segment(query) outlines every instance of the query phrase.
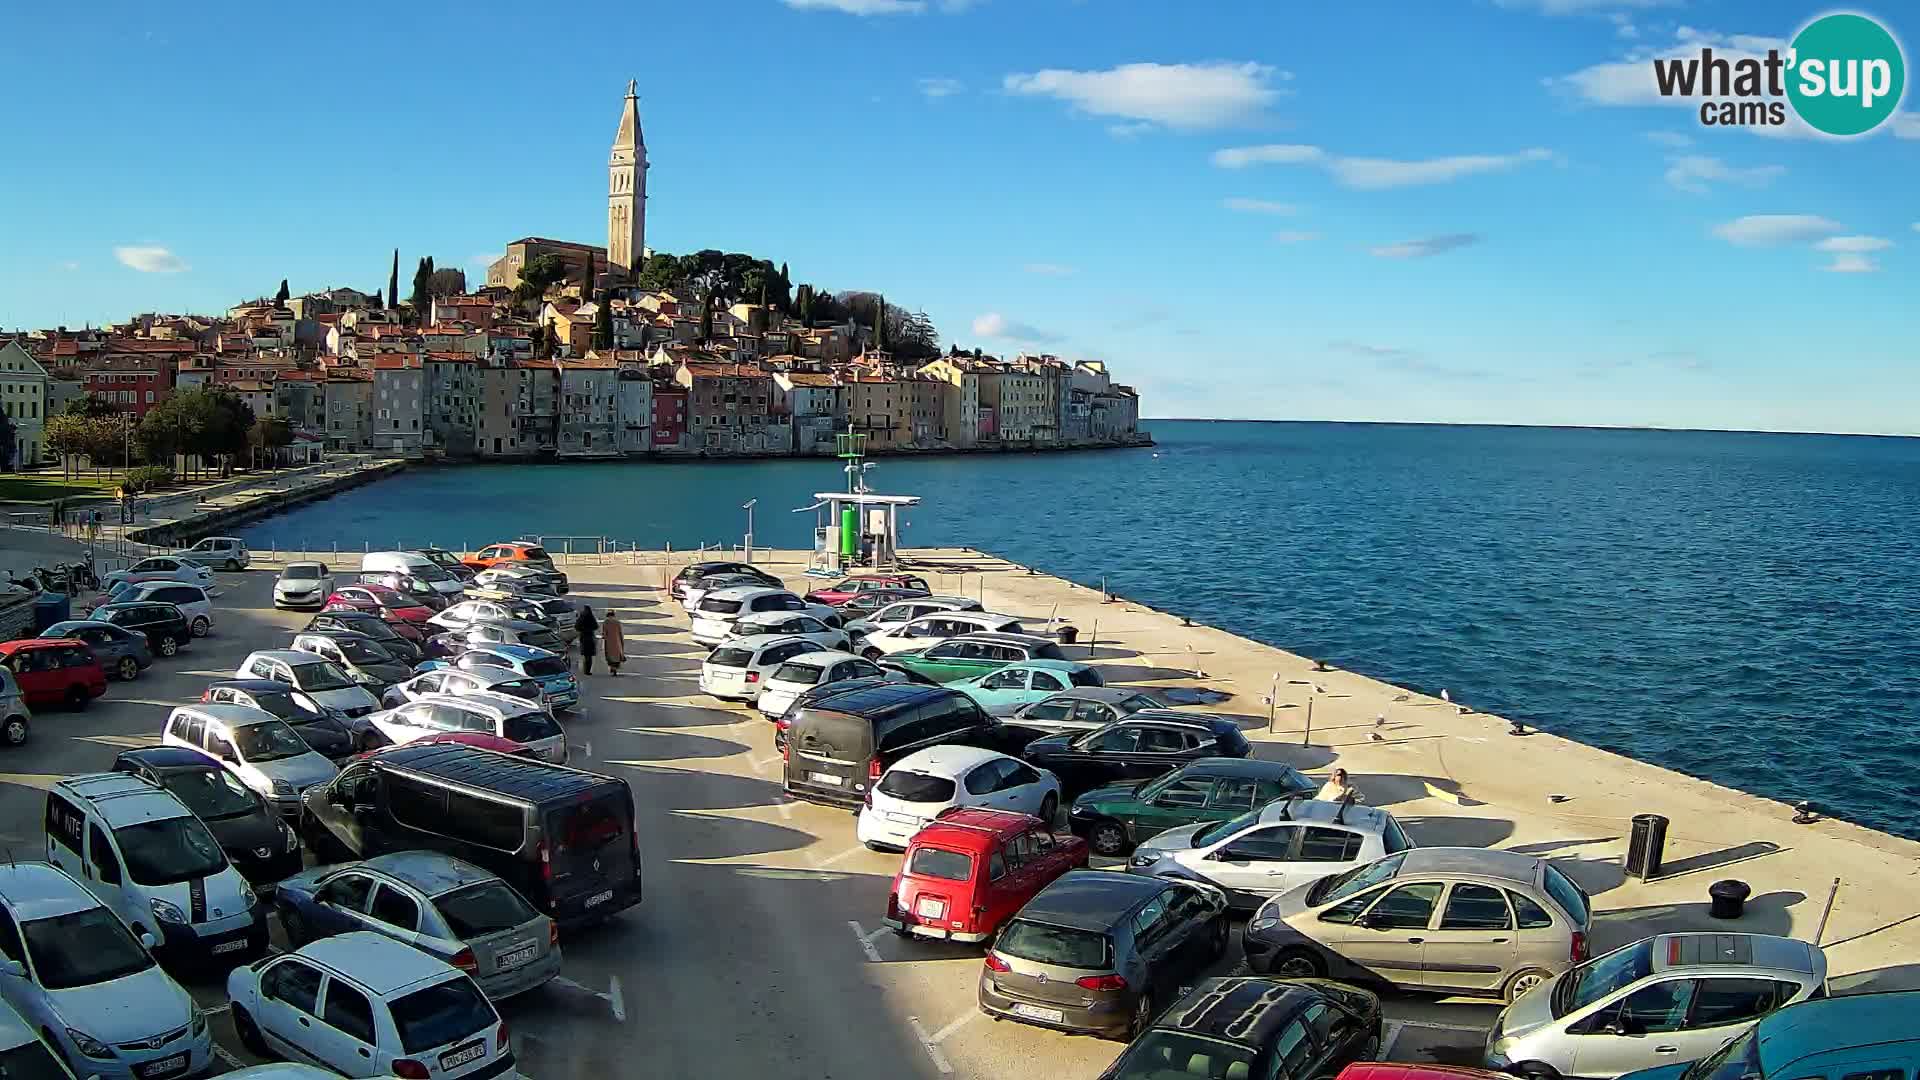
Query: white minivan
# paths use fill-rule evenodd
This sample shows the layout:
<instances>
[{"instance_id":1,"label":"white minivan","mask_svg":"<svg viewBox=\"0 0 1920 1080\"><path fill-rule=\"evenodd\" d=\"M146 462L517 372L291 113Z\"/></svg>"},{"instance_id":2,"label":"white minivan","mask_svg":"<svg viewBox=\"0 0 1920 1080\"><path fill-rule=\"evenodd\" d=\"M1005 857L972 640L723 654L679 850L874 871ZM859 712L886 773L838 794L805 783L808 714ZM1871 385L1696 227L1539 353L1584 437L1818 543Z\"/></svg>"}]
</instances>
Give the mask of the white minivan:
<instances>
[{"instance_id":1,"label":"white minivan","mask_svg":"<svg viewBox=\"0 0 1920 1080\"><path fill-rule=\"evenodd\" d=\"M435 562L418 553L394 551L368 552L362 557L361 572L385 572L406 574L434 591L450 599L458 597L464 590L464 583Z\"/></svg>"},{"instance_id":2,"label":"white minivan","mask_svg":"<svg viewBox=\"0 0 1920 1080\"><path fill-rule=\"evenodd\" d=\"M266 910L242 875L233 867L206 825L172 794L129 773L108 772L75 776L57 782L48 790L45 820L47 861L79 881L136 933L154 935L156 955L195 961L244 962L265 954L269 944Z\"/></svg>"},{"instance_id":3,"label":"white minivan","mask_svg":"<svg viewBox=\"0 0 1920 1080\"><path fill-rule=\"evenodd\" d=\"M298 821L301 795L309 788L332 780L339 770L330 760L313 749L281 718L253 706L225 703L179 706L172 711L163 735L163 744L190 749L212 758L284 816Z\"/></svg>"}]
</instances>

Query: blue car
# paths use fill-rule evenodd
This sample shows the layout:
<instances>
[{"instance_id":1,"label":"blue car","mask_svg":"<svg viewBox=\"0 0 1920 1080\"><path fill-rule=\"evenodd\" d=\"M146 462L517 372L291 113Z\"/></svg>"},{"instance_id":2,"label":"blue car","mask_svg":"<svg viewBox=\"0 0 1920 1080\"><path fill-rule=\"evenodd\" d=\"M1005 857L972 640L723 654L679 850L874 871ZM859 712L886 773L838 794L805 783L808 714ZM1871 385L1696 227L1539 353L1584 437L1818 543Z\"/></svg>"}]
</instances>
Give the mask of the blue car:
<instances>
[{"instance_id":1,"label":"blue car","mask_svg":"<svg viewBox=\"0 0 1920 1080\"><path fill-rule=\"evenodd\" d=\"M572 709L579 704L579 688L566 658L554 652L532 646L489 643L473 647L455 657L451 662L453 666L465 669L480 666L504 667L539 684L550 709ZM423 665L417 670L429 670Z\"/></svg>"},{"instance_id":2,"label":"blue car","mask_svg":"<svg viewBox=\"0 0 1920 1080\"><path fill-rule=\"evenodd\" d=\"M1780 1080L1811 1078L1886 1078L1912 1076L1920 1066L1920 1031L1913 1026L1913 1018L1920 1009L1920 991L1890 991L1804 1001L1774 1012L1711 1055L1688 1065L1665 1065L1627 1073L1620 1080Z\"/></svg>"}]
</instances>

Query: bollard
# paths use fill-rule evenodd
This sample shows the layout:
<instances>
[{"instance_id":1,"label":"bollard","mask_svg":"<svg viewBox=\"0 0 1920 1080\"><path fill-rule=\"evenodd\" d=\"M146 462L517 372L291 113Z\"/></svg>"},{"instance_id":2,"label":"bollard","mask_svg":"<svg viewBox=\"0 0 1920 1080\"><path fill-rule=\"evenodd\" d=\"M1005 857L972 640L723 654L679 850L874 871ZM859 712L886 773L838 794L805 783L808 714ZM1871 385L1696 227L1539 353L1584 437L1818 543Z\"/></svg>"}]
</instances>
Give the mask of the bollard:
<instances>
[{"instance_id":1,"label":"bollard","mask_svg":"<svg viewBox=\"0 0 1920 1080\"><path fill-rule=\"evenodd\" d=\"M1835 877L1832 882L1829 893L1813 938L1813 944L1816 949L1821 947L1824 936L1824 932L1835 904L1838 890L1841 884L1841 878Z\"/></svg>"},{"instance_id":2,"label":"bollard","mask_svg":"<svg viewBox=\"0 0 1920 1080\"><path fill-rule=\"evenodd\" d=\"M1304 746L1310 745L1312 719L1313 713L1313 699L1310 695L1307 700L1306 716L1302 744Z\"/></svg>"}]
</instances>

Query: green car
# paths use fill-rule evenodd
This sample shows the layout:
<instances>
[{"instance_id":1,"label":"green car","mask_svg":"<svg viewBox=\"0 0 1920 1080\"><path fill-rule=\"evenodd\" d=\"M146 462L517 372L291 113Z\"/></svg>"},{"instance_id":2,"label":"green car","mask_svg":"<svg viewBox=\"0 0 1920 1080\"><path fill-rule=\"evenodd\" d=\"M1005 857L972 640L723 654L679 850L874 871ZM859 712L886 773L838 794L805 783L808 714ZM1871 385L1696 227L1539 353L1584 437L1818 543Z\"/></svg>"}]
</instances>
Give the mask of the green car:
<instances>
[{"instance_id":1,"label":"green car","mask_svg":"<svg viewBox=\"0 0 1920 1080\"><path fill-rule=\"evenodd\" d=\"M897 666L944 684L990 673L1008 665L1036 659L1066 660L1058 644L1051 640L1030 635L990 632L978 632L944 640L927 647L891 653L884 657L888 666Z\"/></svg>"},{"instance_id":2,"label":"green car","mask_svg":"<svg viewBox=\"0 0 1920 1080\"><path fill-rule=\"evenodd\" d=\"M1225 820L1279 798L1312 796L1319 787L1291 766L1277 762L1236 758L1203 758L1150 781L1119 784L1088 791L1075 799L1067 818L1072 832L1088 840L1094 854L1116 857L1162 832L1185 825Z\"/></svg>"}]
</instances>

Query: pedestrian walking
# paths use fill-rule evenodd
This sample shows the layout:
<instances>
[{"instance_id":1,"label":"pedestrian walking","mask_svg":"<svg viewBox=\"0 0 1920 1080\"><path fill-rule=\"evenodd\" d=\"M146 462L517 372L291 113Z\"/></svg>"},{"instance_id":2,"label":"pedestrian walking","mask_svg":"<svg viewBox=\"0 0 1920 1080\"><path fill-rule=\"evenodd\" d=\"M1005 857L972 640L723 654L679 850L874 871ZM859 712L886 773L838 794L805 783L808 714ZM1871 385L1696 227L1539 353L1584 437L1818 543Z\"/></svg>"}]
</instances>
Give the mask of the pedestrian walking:
<instances>
[{"instance_id":1,"label":"pedestrian walking","mask_svg":"<svg viewBox=\"0 0 1920 1080\"><path fill-rule=\"evenodd\" d=\"M1366 800L1351 783L1347 771L1342 768L1336 768L1332 772L1327 782L1323 785L1315 796L1315 800L1336 802L1345 801L1362 803Z\"/></svg>"},{"instance_id":2,"label":"pedestrian walking","mask_svg":"<svg viewBox=\"0 0 1920 1080\"><path fill-rule=\"evenodd\" d=\"M605 661L610 673L617 676L621 665L625 660L623 627L613 609L609 609L601 625L601 644Z\"/></svg>"},{"instance_id":3,"label":"pedestrian walking","mask_svg":"<svg viewBox=\"0 0 1920 1080\"><path fill-rule=\"evenodd\" d=\"M598 623L589 605L583 605L577 617L575 627L577 633L582 662L582 674L592 674L592 662L596 652L596 635L598 628Z\"/></svg>"}]
</instances>

